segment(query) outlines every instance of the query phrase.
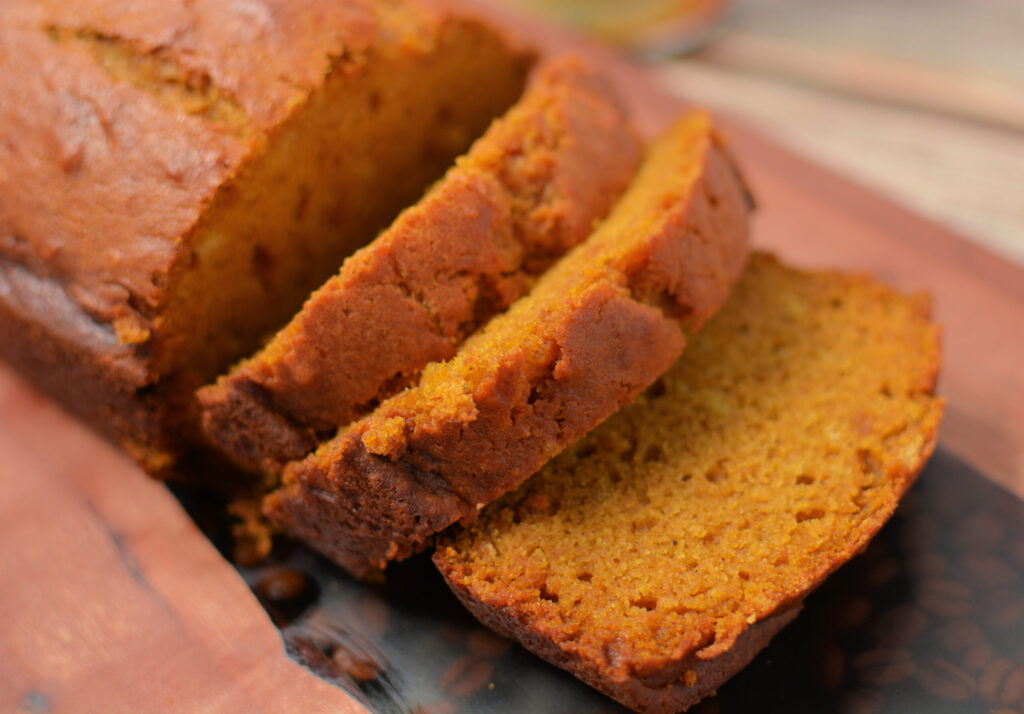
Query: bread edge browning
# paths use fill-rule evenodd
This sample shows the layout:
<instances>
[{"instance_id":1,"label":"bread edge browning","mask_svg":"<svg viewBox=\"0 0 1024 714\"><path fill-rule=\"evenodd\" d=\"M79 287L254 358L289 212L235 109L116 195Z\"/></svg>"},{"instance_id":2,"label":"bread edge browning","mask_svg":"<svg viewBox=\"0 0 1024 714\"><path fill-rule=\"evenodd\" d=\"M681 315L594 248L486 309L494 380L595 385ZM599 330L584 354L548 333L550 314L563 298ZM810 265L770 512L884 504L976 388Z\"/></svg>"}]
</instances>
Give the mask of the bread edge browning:
<instances>
[{"instance_id":1,"label":"bread edge browning","mask_svg":"<svg viewBox=\"0 0 1024 714\"><path fill-rule=\"evenodd\" d=\"M913 484L933 453L937 439L937 428L925 444L914 467L902 470L893 476L897 495L887 512L877 515L861 539L850 543L844 552L845 557L832 568L814 577L795 600L782 603L774 613L748 627L732 643L715 643L715 650L728 647L711 658L703 659L699 650L681 659L669 661L646 679L656 679L667 671L683 671L685 675L664 686L649 686L639 677L611 678L603 674L591 661L563 648L552 638L546 635L543 624L537 627L516 617L510 609L480 601L458 579L452 569L446 568L442 549L434 554L433 561L453 593L474 617L500 634L516 641L546 661L568 671L584 682L624 705L638 711L653 714L665 714L684 710L716 692L717 688L745 667L802 609L803 602L829 575L864 550L871 540L894 513L901 499ZM692 672L696 677L692 686L685 682L686 672ZM941 398L937 406L940 416L944 402Z\"/></svg>"},{"instance_id":2,"label":"bread edge browning","mask_svg":"<svg viewBox=\"0 0 1024 714\"><path fill-rule=\"evenodd\" d=\"M528 631L513 614L502 608L494 608L473 598L467 590L446 577L446 583L457 598L475 618L498 634L518 642L529 651L552 665L566 670L588 685L632 709L649 713L683 711L708 696L715 694L718 687L749 664L760 651L767 647L773 637L796 618L803 606L802 601L788 606L747 628L727 651L710 659L703 659L695 652L678 662L671 663L673 668L679 667L694 680L694 686L687 685L682 677L664 686L649 686L636 676L614 680L605 676L587 660L576 657L559 647L556 642L542 633Z\"/></svg>"}]
</instances>

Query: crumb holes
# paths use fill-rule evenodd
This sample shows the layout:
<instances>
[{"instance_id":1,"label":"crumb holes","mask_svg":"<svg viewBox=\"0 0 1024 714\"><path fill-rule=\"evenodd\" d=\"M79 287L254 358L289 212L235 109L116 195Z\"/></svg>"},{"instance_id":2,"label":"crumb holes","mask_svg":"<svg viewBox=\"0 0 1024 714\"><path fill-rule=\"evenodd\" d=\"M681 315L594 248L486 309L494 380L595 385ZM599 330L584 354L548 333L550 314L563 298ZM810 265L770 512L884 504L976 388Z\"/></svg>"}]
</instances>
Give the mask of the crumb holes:
<instances>
[{"instance_id":1,"label":"crumb holes","mask_svg":"<svg viewBox=\"0 0 1024 714\"><path fill-rule=\"evenodd\" d=\"M152 272L149 279L151 284L158 289L164 289L167 284L167 278L166 274L158 272ZM194 262L198 262L198 257L193 251L190 256L190 260Z\"/></svg>"},{"instance_id":2,"label":"crumb holes","mask_svg":"<svg viewBox=\"0 0 1024 714\"><path fill-rule=\"evenodd\" d=\"M843 307L843 300L838 297L833 297L830 301L830 306L837 309Z\"/></svg>"},{"instance_id":3,"label":"crumb holes","mask_svg":"<svg viewBox=\"0 0 1024 714\"><path fill-rule=\"evenodd\" d=\"M751 578L751 574L745 571L739 571L738 575L741 580L745 581L749 581Z\"/></svg>"},{"instance_id":4,"label":"crumb holes","mask_svg":"<svg viewBox=\"0 0 1024 714\"><path fill-rule=\"evenodd\" d=\"M720 462L710 469L705 475L708 482L713 483L718 483L727 478L728 474L722 463Z\"/></svg>"},{"instance_id":5,"label":"crumb holes","mask_svg":"<svg viewBox=\"0 0 1024 714\"><path fill-rule=\"evenodd\" d=\"M576 579L582 582L588 583L592 581L593 576L591 572L587 571L584 571L576 574Z\"/></svg>"},{"instance_id":6,"label":"crumb holes","mask_svg":"<svg viewBox=\"0 0 1024 714\"><path fill-rule=\"evenodd\" d=\"M877 477L881 475L882 471L882 465L872 452L866 449L858 449L857 454L858 463L863 474Z\"/></svg>"},{"instance_id":7,"label":"crumb holes","mask_svg":"<svg viewBox=\"0 0 1024 714\"><path fill-rule=\"evenodd\" d=\"M706 545L710 545L714 543L717 539L717 533L709 532L704 535L701 539L702 543Z\"/></svg>"},{"instance_id":8,"label":"crumb holes","mask_svg":"<svg viewBox=\"0 0 1024 714\"><path fill-rule=\"evenodd\" d=\"M586 443L579 447L576 453L579 459L585 459L594 455L597 451L596 445L592 443Z\"/></svg>"},{"instance_id":9,"label":"crumb holes","mask_svg":"<svg viewBox=\"0 0 1024 714\"><path fill-rule=\"evenodd\" d=\"M659 378L645 390L645 395L650 399L656 399L663 396L667 393L667 389L663 379Z\"/></svg>"},{"instance_id":10,"label":"crumb holes","mask_svg":"<svg viewBox=\"0 0 1024 714\"><path fill-rule=\"evenodd\" d=\"M256 244L253 248L251 259L253 271L259 280L266 286L270 281L275 261L269 250L264 246L260 244Z\"/></svg>"},{"instance_id":11,"label":"crumb holes","mask_svg":"<svg viewBox=\"0 0 1024 714\"><path fill-rule=\"evenodd\" d=\"M692 479L694 475L687 473L683 475L682 475L680 479L684 483Z\"/></svg>"},{"instance_id":12,"label":"crumb holes","mask_svg":"<svg viewBox=\"0 0 1024 714\"><path fill-rule=\"evenodd\" d=\"M492 573L488 573L483 576L484 582L491 584L495 584L495 577Z\"/></svg>"},{"instance_id":13,"label":"crumb holes","mask_svg":"<svg viewBox=\"0 0 1024 714\"><path fill-rule=\"evenodd\" d=\"M558 594L553 592L549 590L546 583L542 587L539 595L540 599L551 602L556 604L559 602L559 598Z\"/></svg>"},{"instance_id":14,"label":"crumb holes","mask_svg":"<svg viewBox=\"0 0 1024 714\"><path fill-rule=\"evenodd\" d=\"M620 456L623 461L628 462L632 461L635 455L637 447L637 443L630 441L629 445L621 452Z\"/></svg>"},{"instance_id":15,"label":"crumb holes","mask_svg":"<svg viewBox=\"0 0 1024 714\"><path fill-rule=\"evenodd\" d=\"M643 533L648 531L655 526L657 522L654 518L649 517L636 521L632 522L631 527L633 533Z\"/></svg>"},{"instance_id":16,"label":"crumb holes","mask_svg":"<svg viewBox=\"0 0 1024 714\"><path fill-rule=\"evenodd\" d=\"M380 92L374 90L369 96L368 102L370 110L375 113L379 110L382 100Z\"/></svg>"},{"instance_id":17,"label":"crumb holes","mask_svg":"<svg viewBox=\"0 0 1024 714\"><path fill-rule=\"evenodd\" d=\"M533 405L540 399L540 394L537 388L533 387L530 391L527 402L529 405Z\"/></svg>"},{"instance_id":18,"label":"crumb holes","mask_svg":"<svg viewBox=\"0 0 1024 714\"><path fill-rule=\"evenodd\" d=\"M891 387L887 384L883 384L879 391L881 395L887 398L891 398L893 395Z\"/></svg>"},{"instance_id":19,"label":"crumb holes","mask_svg":"<svg viewBox=\"0 0 1024 714\"><path fill-rule=\"evenodd\" d=\"M616 485L622 483L622 474L617 470L613 469L609 471L609 478L611 483Z\"/></svg>"},{"instance_id":20,"label":"crumb holes","mask_svg":"<svg viewBox=\"0 0 1024 714\"><path fill-rule=\"evenodd\" d=\"M527 498L525 504L528 509L535 512L549 512L553 513L557 512L559 505L558 501L550 499L545 493L534 494Z\"/></svg>"},{"instance_id":21,"label":"crumb holes","mask_svg":"<svg viewBox=\"0 0 1024 714\"><path fill-rule=\"evenodd\" d=\"M629 600L632 607L643 609L647 611L654 611L657 607L657 599L652 596L641 596L641 597Z\"/></svg>"},{"instance_id":22,"label":"crumb holes","mask_svg":"<svg viewBox=\"0 0 1024 714\"><path fill-rule=\"evenodd\" d=\"M795 517L797 522L800 523L811 520L816 520L822 518L825 514L824 508L816 507L815 508L805 509L797 512Z\"/></svg>"},{"instance_id":23,"label":"crumb holes","mask_svg":"<svg viewBox=\"0 0 1024 714\"><path fill-rule=\"evenodd\" d=\"M809 485L814 483L814 479L811 475L803 474L797 477L796 482L799 485Z\"/></svg>"},{"instance_id":24,"label":"crumb holes","mask_svg":"<svg viewBox=\"0 0 1024 714\"><path fill-rule=\"evenodd\" d=\"M662 447L657 444L652 444L645 449L643 456L643 460L648 463L665 461L665 453Z\"/></svg>"}]
</instances>

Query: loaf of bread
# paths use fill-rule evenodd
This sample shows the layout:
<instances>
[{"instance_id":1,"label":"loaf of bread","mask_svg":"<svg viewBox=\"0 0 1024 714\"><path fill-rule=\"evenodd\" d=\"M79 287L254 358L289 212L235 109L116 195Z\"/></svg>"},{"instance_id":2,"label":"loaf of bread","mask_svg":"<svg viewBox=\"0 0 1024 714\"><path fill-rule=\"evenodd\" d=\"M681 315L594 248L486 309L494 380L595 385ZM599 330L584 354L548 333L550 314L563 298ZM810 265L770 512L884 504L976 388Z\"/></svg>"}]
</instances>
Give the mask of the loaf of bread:
<instances>
[{"instance_id":1,"label":"loaf of bread","mask_svg":"<svg viewBox=\"0 0 1024 714\"><path fill-rule=\"evenodd\" d=\"M749 198L707 115L698 111L683 118L651 149L629 189L597 231L544 274L531 292L469 339L450 362L429 364L417 385L383 402L372 414L354 422L304 460L288 465L282 487L265 500L265 514L360 577L414 552L438 532L459 520L472 519L481 507L534 473L549 459L631 400L671 365L685 347L685 331L697 329L723 304L746 259Z\"/></svg>"},{"instance_id":2,"label":"loaf of bread","mask_svg":"<svg viewBox=\"0 0 1024 714\"><path fill-rule=\"evenodd\" d=\"M69 3L4 0L0 5L0 227L0 354L57 399L103 430L156 473L171 466L182 439L198 433L189 406L193 390L257 347L260 337L288 321L311 291L336 270L344 257L373 237L520 95L531 58L484 24L398 0L263 0L257 3L93 0Z\"/></svg>"},{"instance_id":3,"label":"loaf of bread","mask_svg":"<svg viewBox=\"0 0 1024 714\"><path fill-rule=\"evenodd\" d=\"M440 544L433 558L454 592L480 620L628 706L644 712L672 712L691 706L744 666L797 611L803 598L831 572L861 550L889 517L934 448L943 403L933 393L940 360L939 329L928 320L928 301L920 296L908 298L867 278L835 273L806 273L786 268L768 256L755 256L726 307L693 339L680 361L632 404L562 454L515 491L484 509L475 523Z\"/></svg>"},{"instance_id":4,"label":"loaf of bread","mask_svg":"<svg viewBox=\"0 0 1024 714\"><path fill-rule=\"evenodd\" d=\"M320 440L413 381L427 363L450 358L462 340L528 290L537 275L571 247L585 238L626 187L641 158L641 146L618 99L604 80L576 58L556 59L540 69L522 99L484 134L420 203L406 210L388 230L345 262L340 272L316 291L290 323L260 352L199 393L205 436L242 468L278 476L285 464L309 454Z\"/></svg>"}]
</instances>

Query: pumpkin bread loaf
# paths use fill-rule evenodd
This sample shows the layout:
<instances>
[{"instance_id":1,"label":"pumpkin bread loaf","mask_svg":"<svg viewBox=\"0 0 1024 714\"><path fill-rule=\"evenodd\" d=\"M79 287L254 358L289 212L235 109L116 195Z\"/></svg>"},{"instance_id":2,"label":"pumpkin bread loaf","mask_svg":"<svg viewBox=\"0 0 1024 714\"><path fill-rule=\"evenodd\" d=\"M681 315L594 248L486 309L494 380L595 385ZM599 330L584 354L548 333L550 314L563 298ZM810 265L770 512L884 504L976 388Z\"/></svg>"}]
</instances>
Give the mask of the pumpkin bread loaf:
<instances>
[{"instance_id":1,"label":"pumpkin bread loaf","mask_svg":"<svg viewBox=\"0 0 1024 714\"><path fill-rule=\"evenodd\" d=\"M519 103L486 132L419 204L406 210L388 230L345 262L340 272L314 293L297 315L262 351L198 393L207 438L241 467L278 476L284 465L313 451L323 433L328 435L414 380L426 363L450 358L462 340L528 290L533 280L563 253L586 237L626 187L641 158L641 146L609 85L591 69L570 56L542 67Z\"/></svg>"},{"instance_id":2,"label":"pumpkin bread loaf","mask_svg":"<svg viewBox=\"0 0 1024 714\"><path fill-rule=\"evenodd\" d=\"M468 340L452 360L427 366L418 384L383 402L372 414L353 423L305 459L286 468L283 487L266 498L263 511L273 520L360 577L414 552L439 531L460 520L471 520L482 506L526 479L549 459L631 400L671 365L684 347L686 330L695 330L721 306L746 260L749 200L737 171L724 152L707 115L696 111L678 122L650 151L631 186L597 231L549 270L526 296Z\"/></svg>"},{"instance_id":3,"label":"pumpkin bread loaf","mask_svg":"<svg viewBox=\"0 0 1024 714\"><path fill-rule=\"evenodd\" d=\"M480 620L628 706L646 712L673 712L692 705L744 666L797 611L801 600L831 572L861 550L889 517L933 450L943 402L933 394L940 358L939 329L929 321L927 299L905 297L867 278L834 273L806 273L786 268L770 257L756 254L725 308L695 337L677 364L632 404L555 459L521 487L484 509L475 523L440 544L433 558L455 593Z\"/></svg>"},{"instance_id":4,"label":"pumpkin bread loaf","mask_svg":"<svg viewBox=\"0 0 1024 714\"><path fill-rule=\"evenodd\" d=\"M521 92L531 58L483 23L399 0L262 0L250 3L92 0L61 2L0 1L0 153L0 354L50 394L106 432L155 473L172 466L182 435L199 435L188 407L194 390L256 347L261 337L286 322L314 288L424 190Z\"/></svg>"}]
</instances>

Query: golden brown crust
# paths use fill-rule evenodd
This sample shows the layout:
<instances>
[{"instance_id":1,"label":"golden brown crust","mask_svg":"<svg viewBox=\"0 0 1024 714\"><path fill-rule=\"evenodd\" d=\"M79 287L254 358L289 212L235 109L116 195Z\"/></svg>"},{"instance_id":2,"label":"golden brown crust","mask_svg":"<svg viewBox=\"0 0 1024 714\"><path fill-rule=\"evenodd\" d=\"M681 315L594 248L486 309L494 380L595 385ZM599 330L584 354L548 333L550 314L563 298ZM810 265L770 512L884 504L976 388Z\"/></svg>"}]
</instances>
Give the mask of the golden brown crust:
<instances>
[{"instance_id":1,"label":"golden brown crust","mask_svg":"<svg viewBox=\"0 0 1024 714\"><path fill-rule=\"evenodd\" d=\"M285 472L285 485L266 500L267 515L359 576L412 553L435 533L458 520L472 519L480 508L539 469L543 463L637 395L674 361L685 345L684 328L697 328L722 304L746 257L747 208L743 189L729 160L720 152L708 116L696 112L680 122L652 150L634 182L605 223L592 236L545 274L530 294L467 341L453 361L428 366L418 385L388 400Z\"/></svg>"},{"instance_id":2,"label":"golden brown crust","mask_svg":"<svg viewBox=\"0 0 1024 714\"><path fill-rule=\"evenodd\" d=\"M169 463L183 432L193 429L187 411L191 390L252 348L258 333L276 327L284 316L262 315L244 325L183 325L175 310L190 295L179 286L203 259L197 236L202 235L212 206L229 206L278 138L315 100L328 78L357 78L382 55L397 62L449 51L448 40L485 45L492 59L499 35L481 24L419 9L415 3L368 0L299 2L270 0L247 4L158 2L11 0L0 3L0 94L18 100L0 103L0 257L7 269L0 278L2 357L18 365L31 379L150 463ZM313 266L266 288L291 310L331 268ZM457 147L439 139L426 181L432 180L471 137ZM510 64L497 72L523 78L529 57L504 45ZM262 257L249 236L232 236L256 270ZM227 306L224 314L247 315L245 305ZM521 85L515 79L508 84L509 102ZM224 341L206 353L205 339ZM398 211L388 205L385 218Z\"/></svg>"},{"instance_id":3,"label":"golden brown crust","mask_svg":"<svg viewBox=\"0 0 1024 714\"><path fill-rule=\"evenodd\" d=\"M80 0L56 3L10 0L0 9L5 66L0 75L0 92L21 101L4 103L0 120L6 135L17 138L4 162L13 170L0 174L0 214L8 225L0 236L4 255L29 267L34 274L59 280L90 317L111 323L133 310L148 318L164 298L168 273L189 251L183 240L221 184L230 177L246 157L261 150L266 132L286 117L298 102L323 81L331 59L346 51L358 56L375 41L376 25L370 2L333 3L326 0L302 4L278 0L251 6L255 15L213 2L192 11L177 3L132 3L131 12L117 12L110 0ZM243 135L161 102L154 94L111 75L89 50L94 43L112 43L142 57L154 51L192 77L204 78L240 104L250 125Z\"/></svg>"},{"instance_id":4,"label":"golden brown crust","mask_svg":"<svg viewBox=\"0 0 1024 714\"><path fill-rule=\"evenodd\" d=\"M489 506L472 525L444 539L433 559L454 591L477 616L630 707L665 713L693 703L744 665L822 579L860 551L888 519L934 449L943 401L933 395L940 358L937 327L928 320L927 300L905 297L867 278L833 273L801 273L755 255L726 307L692 341L682 359L649 392L565 452L517 490Z\"/></svg>"},{"instance_id":5,"label":"golden brown crust","mask_svg":"<svg viewBox=\"0 0 1024 714\"><path fill-rule=\"evenodd\" d=\"M802 604L795 604L747 628L727 651L711 659L704 659L692 654L673 663L672 671L680 673L664 682L649 683L637 677L611 679L598 663L567 654L557 641L542 630L532 629L517 618L516 613L490 606L476 599L473 592L456 579L445 579L448 585L459 600L479 621L505 637L518 641L528 650L553 665L565 669L587 684L635 711L655 713L681 712L716 692L717 688L742 669L763 649L768 646L772 638L799 615ZM692 685L687 682L685 673L690 673Z\"/></svg>"},{"instance_id":6,"label":"golden brown crust","mask_svg":"<svg viewBox=\"0 0 1024 714\"><path fill-rule=\"evenodd\" d=\"M206 437L238 464L250 470L279 473L286 463L303 457L316 447L316 434L335 430L413 381L425 364L450 358L462 340L526 291L536 274L586 236L626 186L640 158L641 147L609 85L576 58L564 58L542 67L521 102L497 122L418 205L408 210L372 244L346 261L340 273L317 290L287 327L262 351L198 394Z\"/></svg>"}]
</instances>

